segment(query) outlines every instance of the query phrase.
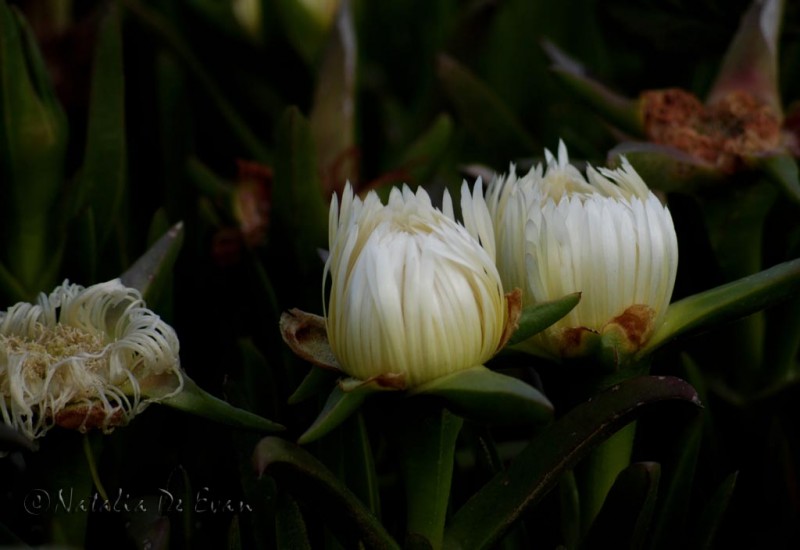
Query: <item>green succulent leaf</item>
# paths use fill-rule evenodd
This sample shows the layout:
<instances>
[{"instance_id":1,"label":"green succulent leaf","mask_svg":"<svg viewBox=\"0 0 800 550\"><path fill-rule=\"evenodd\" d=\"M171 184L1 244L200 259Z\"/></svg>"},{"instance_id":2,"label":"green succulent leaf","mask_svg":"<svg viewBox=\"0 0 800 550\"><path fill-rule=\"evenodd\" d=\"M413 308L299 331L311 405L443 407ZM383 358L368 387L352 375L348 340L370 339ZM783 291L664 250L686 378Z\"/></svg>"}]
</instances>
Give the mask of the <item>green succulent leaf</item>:
<instances>
[{"instance_id":1,"label":"green succulent leaf","mask_svg":"<svg viewBox=\"0 0 800 550\"><path fill-rule=\"evenodd\" d=\"M0 231L3 245L0 249L0 258L9 270L25 288L24 297L29 300L39 291L52 286L53 280L41 281L43 273L51 256L49 246L56 237L53 210L63 185L63 175L68 133L67 119L55 96L48 73L33 32L18 9L2 2L0 6L0 121Z\"/></svg>"},{"instance_id":2,"label":"green succulent leaf","mask_svg":"<svg viewBox=\"0 0 800 550\"><path fill-rule=\"evenodd\" d=\"M719 486L705 505L696 530L693 537L693 548L704 549L713 548L712 544L716 533L721 523L729 504L733 494L738 476L738 471L729 475Z\"/></svg>"},{"instance_id":3,"label":"green succulent leaf","mask_svg":"<svg viewBox=\"0 0 800 550\"><path fill-rule=\"evenodd\" d=\"M536 503L556 485L564 472L570 469L593 448L655 404L672 401L698 406L697 394L691 386L682 380L672 377L643 376L627 380L604 391L591 400L576 407L550 426L522 450L506 471L499 473L470 499L453 517L445 533L445 548L488 548L498 540L530 506Z\"/></svg>"},{"instance_id":4,"label":"green succulent leaf","mask_svg":"<svg viewBox=\"0 0 800 550\"><path fill-rule=\"evenodd\" d=\"M772 181L776 183L786 196L796 203L800 203L800 177L797 162L790 154L785 153L761 158L755 159L755 166L763 170Z\"/></svg>"},{"instance_id":5,"label":"green succulent leaf","mask_svg":"<svg viewBox=\"0 0 800 550\"><path fill-rule=\"evenodd\" d=\"M223 424L238 428L263 432L275 432L284 430L284 426L247 411L236 407L210 394L201 388L184 373L184 388L175 395L164 398L160 403L167 406L204 418ZM158 386L148 386L142 383L142 391L146 396L161 397Z\"/></svg>"},{"instance_id":6,"label":"green succulent leaf","mask_svg":"<svg viewBox=\"0 0 800 550\"><path fill-rule=\"evenodd\" d=\"M276 132L277 149L275 167L272 211L274 212L274 231L292 238L281 239L288 248L285 252L286 257L293 257L297 259L300 269L306 272L317 270L317 266L321 265L317 253L318 248L327 246L327 227L328 213L323 196L318 169L316 150L310 126L296 106L286 110L279 123Z\"/></svg>"},{"instance_id":7,"label":"green succulent leaf","mask_svg":"<svg viewBox=\"0 0 800 550\"><path fill-rule=\"evenodd\" d=\"M184 231L182 222L178 222L157 241L127 270L120 277L122 284L139 290L146 302L158 297L163 291L183 242Z\"/></svg>"},{"instance_id":8,"label":"green succulent leaf","mask_svg":"<svg viewBox=\"0 0 800 550\"><path fill-rule=\"evenodd\" d=\"M276 508L275 522L276 532L276 541L279 548L303 550L311 550L311 545L308 536L307 528L298 504L288 493L282 491L278 493L278 504Z\"/></svg>"},{"instance_id":9,"label":"green succulent leaf","mask_svg":"<svg viewBox=\"0 0 800 550\"><path fill-rule=\"evenodd\" d=\"M545 396L535 388L520 380L491 370L483 366L477 366L441 377L411 389L408 395L433 395L442 398L450 409L459 414L476 421L506 424L525 424L539 426L548 424L553 419L553 406Z\"/></svg>"},{"instance_id":10,"label":"green succulent leaf","mask_svg":"<svg viewBox=\"0 0 800 550\"><path fill-rule=\"evenodd\" d=\"M671 340L688 332L710 328L716 325L742 317L784 300L796 294L800 288L800 259L782 263L761 272L683 299L670 305L668 309L663 323L639 353L640 357L651 353Z\"/></svg>"},{"instance_id":11,"label":"green succulent leaf","mask_svg":"<svg viewBox=\"0 0 800 550\"><path fill-rule=\"evenodd\" d=\"M586 548L642 548L654 511L661 470L660 464L651 462L633 463L621 472L608 495L600 512L594 521L582 545Z\"/></svg>"},{"instance_id":12,"label":"green succulent leaf","mask_svg":"<svg viewBox=\"0 0 800 550\"><path fill-rule=\"evenodd\" d=\"M502 155L506 161L515 154L520 155L536 154L541 149L504 102L482 81L454 59L442 53L438 61L438 75L445 92L458 114L461 121L469 131L473 138L483 143L487 149Z\"/></svg>"},{"instance_id":13,"label":"green succulent leaf","mask_svg":"<svg viewBox=\"0 0 800 550\"><path fill-rule=\"evenodd\" d=\"M698 417L692 421L686 429L679 444L675 446L676 454L673 466L664 468L664 480L666 487L658 509L652 535L652 549L667 549L682 545L686 541L680 538L686 531L687 511L689 507L694 475L703 434L703 425L702 418Z\"/></svg>"},{"instance_id":14,"label":"green succulent leaf","mask_svg":"<svg viewBox=\"0 0 800 550\"><path fill-rule=\"evenodd\" d=\"M355 132L355 97L357 69L357 44L352 12L348 1L343 1L328 38L317 77L313 104L309 117L309 123L316 147L317 158L327 188L332 190L348 181L355 181L357 177L357 158L354 154ZM313 4L307 3L305 9L310 9ZM303 43L308 43L306 34Z\"/></svg>"},{"instance_id":15,"label":"green succulent leaf","mask_svg":"<svg viewBox=\"0 0 800 550\"><path fill-rule=\"evenodd\" d=\"M642 142L624 142L611 149L607 155L609 167L620 167L621 157L625 157L648 184L652 188L667 192L677 192L688 193L700 191L718 186L726 180L726 175L712 164L693 157L687 153L671 146Z\"/></svg>"},{"instance_id":16,"label":"green succulent leaf","mask_svg":"<svg viewBox=\"0 0 800 550\"><path fill-rule=\"evenodd\" d=\"M333 371L316 367L312 367L309 372L288 400L288 404L295 404L300 403L332 387L340 375Z\"/></svg>"},{"instance_id":17,"label":"green succulent leaf","mask_svg":"<svg viewBox=\"0 0 800 550\"><path fill-rule=\"evenodd\" d=\"M112 4L101 27L94 63L85 153L79 178L76 209L80 210L87 205L91 206L95 218L97 244L101 248L111 235L112 227L116 223L124 195L127 177L127 156L125 110L125 90L123 70L123 48L119 5Z\"/></svg>"},{"instance_id":18,"label":"green succulent leaf","mask_svg":"<svg viewBox=\"0 0 800 550\"><path fill-rule=\"evenodd\" d=\"M552 62L551 70L573 94L603 115L612 123L624 131L637 136L644 136L644 119L642 109L639 101L625 97L611 90L601 83L591 78L583 65L573 59L551 42L545 40L542 47Z\"/></svg>"},{"instance_id":19,"label":"green succulent leaf","mask_svg":"<svg viewBox=\"0 0 800 550\"><path fill-rule=\"evenodd\" d=\"M534 304L523 309L519 322L519 326L515 333L511 336L507 345L511 346L524 341L534 335L544 330L568 314L579 302L581 298L581 292L576 292L555 300Z\"/></svg>"},{"instance_id":20,"label":"green succulent leaf","mask_svg":"<svg viewBox=\"0 0 800 550\"><path fill-rule=\"evenodd\" d=\"M37 448L35 444L16 430L3 423L0 423L0 452L5 452L23 450L33 451Z\"/></svg>"},{"instance_id":21,"label":"green succulent leaf","mask_svg":"<svg viewBox=\"0 0 800 550\"><path fill-rule=\"evenodd\" d=\"M354 379L347 379L341 381L334 387L320 413L312 425L298 438L298 443L307 444L324 436L350 417L361 405L368 396L374 393L392 389L385 386L378 380L361 381Z\"/></svg>"},{"instance_id":22,"label":"green succulent leaf","mask_svg":"<svg viewBox=\"0 0 800 550\"><path fill-rule=\"evenodd\" d=\"M377 549L400 549L399 545L386 531L379 521L363 504L331 471L304 449L292 443L277 437L268 437L261 440L256 447L253 458L254 466L259 475L268 474L274 477L280 488L284 489L293 495L305 508L317 512L329 528L346 541L355 536L366 548Z\"/></svg>"}]
</instances>

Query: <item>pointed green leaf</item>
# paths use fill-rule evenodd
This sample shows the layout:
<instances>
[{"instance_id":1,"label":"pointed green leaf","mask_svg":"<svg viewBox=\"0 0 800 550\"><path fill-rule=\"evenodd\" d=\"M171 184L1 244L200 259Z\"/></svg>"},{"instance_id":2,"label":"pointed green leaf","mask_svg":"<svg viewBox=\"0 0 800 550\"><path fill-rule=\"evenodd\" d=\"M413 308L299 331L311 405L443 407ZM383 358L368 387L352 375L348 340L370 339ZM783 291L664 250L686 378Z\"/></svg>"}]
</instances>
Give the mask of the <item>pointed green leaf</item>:
<instances>
[{"instance_id":1,"label":"pointed green leaf","mask_svg":"<svg viewBox=\"0 0 800 550\"><path fill-rule=\"evenodd\" d=\"M25 450L32 451L36 450L37 445L21 434L18 431L3 423L0 423L0 453L2 453L19 450Z\"/></svg>"},{"instance_id":2,"label":"pointed green leaf","mask_svg":"<svg viewBox=\"0 0 800 550\"><path fill-rule=\"evenodd\" d=\"M729 475L720 485L703 508L703 511L697 524L697 528L693 538L691 547L699 550L712 548L715 535L721 523L730 502L736 483L738 475L738 471Z\"/></svg>"},{"instance_id":3,"label":"pointed green leaf","mask_svg":"<svg viewBox=\"0 0 800 550\"><path fill-rule=\"evenodd\" d=\"M201 388L184 373L184 387L178 394L163 399L160 403L173 408L223 424L238 428L266 432L274 432L284 430L283 426L242 409L237 408L222 400L210 394ZM158 388L147 388L143 383L142 390L143 394L159 397Z\"/></svg>"},{"instance_id":4,"label":"pointed green leaf","mask_svg":"<svg viewBox=\"0 0 800 550\"><path fill-rule=\"evenodd\" d=\"M507 345L512 346L525 340L549 327L567 314L579 303L581 296L580 291L555 300L534 304L523 309L519 322L519 327L511 337Z\"/></svg>"},{"instance_id":5,"label":"pointed green leaf","mask_svg":"<svg viewBox=\"0 0 800 550\"><path fill-rule=\"evenodd\" d=\"M332 387L339 376L336 372L329 370L313 366L299 386L288 399L288 404L295 404L300 403Z\"/></svg>"},{"instance_id":6,"label":"pointed green leaf","mask_svg":"<svg viewBox=\"0 0 800 550\"><path fill-rule=\"evenodd\" d=\"M466 68L447 55L440 55L438 61L438 76L446 94L459 116L459 119L469 131L473 138L489 150L503 155L506 160L516 155L537 154L541 149L512 112L493 91Z\"/></svg>"},{"instance_id":7,"label":"pointed green leaf","mask_svg":"<svg viewBox=\"0 0 800 550\"><path fill-rule=\"evenodd\" d=\"M193 49L167 19L149 7L139 0L124 0L125 8L138 18L146 28L155 34L157 38L163 41L185 65L192 74L199 86L209 97L219 112L231 132L254 159L263 163L267 163L270 157L263 145L251 130L229 101L225 97L215 81L207 71L203 62L196 57Z\"/></svg>"},{"instance_id":8,"label":"pointed green leaf","mask_svg":"<svg viewBox=\"0 0 800 550\"><path fill-rule=\"evenodd\" d=\"M713 165L671 146L642 142L625 142L613 148L607 155L609 167L620 167L620 157L624 156L647 183L649 187L667 192L677 192L690 193L719 186L726 181L726 175Z\"/></svg>"},{"instance_id":9,"label":"pointed green leaf","mask_svg":"<svg viewBox=\"0 0 800 550\"><path fill-rule=\"evenodd\" d=\"M346 539L354 536L361 540L366 548L377 549L400 549L399 545L386 531L377 519L347 487L327 468L303 448L277 437L267 437L259 442L255 450L253 460L256 471L259 475L270 474L280 486L296 497L306 508L317 512L329 528Z\"/></svg>"},{"instance_id":10,"label":"pointed green leaf","mask_svg":"<svg viewBox=\"0 0 800 550\"><path fill-rule=\"evenodd\" d=\"M408 411L401 430L402 464L406 498L406 525L408 538L417 541L416 547L423 543L430 548L440 548L450 499L456 440L464 420L436 405L432 407L419 407Z\"/></svg>"},{"instance_id":11,"label":"pointed green leaf","mask_svg":"<svg viewBox=\"0 0 800 550\"><path fill-rule=\"evenodd\" d=\"M644 119L640 101L631 99L616 93L589 76L584 66L577 61L573 59L551 42L545 40L543 44L544 50L552 62L551 69L570 91L590 106L595 109L611 123L623 130L636 136L644 136Z\"/></svg>"},{"instance_id":12,"label":"pointed green leaf","mask_svg":"<svg viewBox=\"0 0 800 550\"><path fill-rule=\"evenodd\" d=\"M800 288L800 258L792 261L782 263L761 272L686 298L670 305L667 311L664 321L639 353L640 357L647 355L671 340L690 331L710 328L716 325L742 317L784 300L796 294Z\"/></svg>"},{"instance_id":13,"label":"pointed green leaf","mask_svg":"<svg viewBox=\"0 0 800 550\"><path fill-rule=\"evenodd\" d=\"M370 394L391 389L384 386L377 380L363 381L352 379L347 379L339 382L332 391L316 420L298 439L298 443L307 444L325 435L338 426L353 414Z\"/></svg>"},{"instance_id":14,"label":"pointed green leaf","mask_svg":"<svg viewBox=\"0 0 800 550\"><path fill-rule=\"evenodd\" d=\"M125 111L125 90L123 70L123 51L120 18L121 7L112 3L102 24L95 54L85 153L79 179L79 188L76 209L82 209L85 204L91 205L96 221L96 233L98 245L102 247L109 237L121 206L127 178L127 155Z\"/></svg>"},{"instance_id":15,"label":"pointed green leaf","mask_svg":"<svg viewBox=\"0 0 800 550\"><path fill-rule=\"evenodd\" d=\"M123 284L139 290L147 302L162 292L165 280L170 274L182 244L184 231L182 222L178 222L166 233L125 272L120 277Z\"/></svg>"},{"instance_id":16,"label":"pointed green leaf","mask_svg":"<svg viewBox=\"0 0 800 550\"><path fill-rule=\"evenodd\" d=\"M30 297L44 288L37 288L44 269L51 256L48 248L54 238L54 208L63 184L63 174L68 132L67 119L56 98L34 34L17 8L2 2L0 8L0 179L0 235L3 241L0 247L0 259L25 288L25 296ZM43 281L49 287L55 281Z\"/></svg>"},{"instance_id":17,"label":"pointed green leaf","mask_svg":"<svg viewBox=\"0 0 800 550\"><path fill-rule=\"evenodd\" d=\"M348 1L343 1L332 27L317 76L313 105L309 117L309 122L316 147L317 159L327 189L331 190L343 187L346 181L357 181L357 158L354 154L355 132L355 99L357 59L356 38L352 13Z\"/></svg>"},{"instance_id":18,"label":"pointed green leaf","mask_svg":"<svg viewBox=\"0 0 800 550\"><path fill-rule=\"evenodd\" d=\"M434 395L442 398L453 411L473 420L505 424L530 424L539 426L551 422L553 415L553 408L549 400L535 388L518 379L492 371L482 365L441 377L411 389L408 395Z\"/></svg>"},{"instance_id":19,"label":"pointed green leaf","mask_svg":"<svg viewBox=\"0 0 800 550\"><path fill-rule=\"evenodd\" d=\"M445 533L445 548L488 548L500 538L528 507L536 503L556 485L564 471L570 469L593 448L643 412L656 404L671 401L699 405L694 389L682 380L671 377L642 376L624 381L573 409L539 435L516 457L507 470L497 475L471 498L453 517Z\"/></svg>"},{"instance_id":20,"label":"pointed green leaf","mask_svg":"<svg viewBox=\"0 0 800 550\"><path fill-rule=\"evenodd\" d=\"M582 544L586 548L642 548L653 515L661 469L659 463L644 462L632 464L621 472L608 495L606 501Z\"/></svg>"},{"instance_id":21,"label":"pointed green leaf","mask_svg":"<svg viewBox=\"0 0 800 550\"><path fill-rule=\"evenodd\" d=\"M732 92L742 91L751 95L772 108L776 115L781 116L782 108L778 84L778 47L784 0L753 1L750 7L743 17L736 34L728 48L718 75L707 98L707 103L711 104Z\"/></svg>"},{"instance_id":22,"label":"pointed green leaf","mask_svg":"<svg viewBox=\"0 0 800 550\"><path fill-rule=\"evenodd\" d=\"M703 429L702 417L698 417L687 427L680 443L675 446L677 456L672 466L664 469L664 480L666 488L658 510L652 536L652 549L669 549L679 547L686 543L684 539L687 519L696 465L702 439Z\"/></svg>"},{"instance_id":23,"label":"pointed green leaf","mask_svg":"<svg viewBox=\"0 0 800 550\"><path fill-rule=\"evenodd\" d=\"M775 155L756 159L755 166L763 170L772 181L776 183L786 196L796 203L800 203L800 179L797 162L789 153Z\"/></svg>"},{"instance_id":24,"label":"pointed green leaf","mask_svg":"<svg viewBox=\"0 0 800 550\"><path fill-rule=\"evenodd\" d=\"M403 153L398 163L400 172L403 176L403 181L411 186L428 183L453 139L454 126L452 118L447 114L440 114L428 128Z\"/></svg>"},{"instance_id":25,"label":"pointed green leaf","mask_svg":"<svg viewBox=\"0 0 800 550\"><path fill-rule=\"evenodd\" d=\"M272 210L274 214L273 231L286 236L275 245L287 248L281 256L295 258L301 272L309 273L321 266L316 250L327 246L327 230L328 210L324 201L320 179L317 169L315 147L309 124L297 108L291 107L283 114L276 131L277 148L275 165Z\"/></svg>"},{"instance_id":26,"label":"pointed green leaf","mask_svg":"<svg viewBox=\"0 0 800 550\"><path fill-rule=\"evenodd\" d=\"M278 548L305 550L311 550L311 547L308 536L307 528L298 504L289 494L281 490L278 494L278 504L276 508L275 522L276 528L276 542Z\"/></svg>"}]
</instances>

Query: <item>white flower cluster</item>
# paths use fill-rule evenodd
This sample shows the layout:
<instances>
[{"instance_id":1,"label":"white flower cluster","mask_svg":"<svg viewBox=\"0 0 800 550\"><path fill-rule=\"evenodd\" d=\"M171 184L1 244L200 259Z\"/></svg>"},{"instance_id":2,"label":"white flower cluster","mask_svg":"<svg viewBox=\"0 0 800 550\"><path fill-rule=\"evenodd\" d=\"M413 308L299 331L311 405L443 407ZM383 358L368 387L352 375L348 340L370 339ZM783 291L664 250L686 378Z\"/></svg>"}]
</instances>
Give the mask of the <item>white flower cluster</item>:
<instances>
[{"instance_id":1,"label":"white flower cluster","mask_svg":"<svg viewBox=\"0 0 800 550\"><path fill-rule=\"evenodd\" d=\"M160 387L166 385L172 390L158 399L178 393L183 388L183 376L179 364L179 343L174 330L146 307L138 291L125 287L118 279L86 288L65 282L48 295L41 294L36 304L19 303L0 314L0 415L5 423L32 439L40 437L55 424L84 431L90 428L101 428L107 432L127 422L155 399L142 396L141 384L158 378Z\"/></svg>"},{"instance_id":2,"label":"white flower cluster","mask_svg":"<svg viewBox=\"0 0 800 550\"><path fill-rule=\"evenodd\" d=\"M462 187L462 224L456 221L450 196L445 192L442 210L434 208L425 190L393 189L385 206L373 191L361 201L347 185L340 204L336 196L331 204L329 222L329 255L325 269L323 294L331 277L326 314L329 344L347 374L362 379L389 374L404 376L407 387L486 362L503 344L509 316L504 292L521 288L525 305L557 299L574 292L582 292L580 304L558 323L529 342L529 348L545 355L559 357L577 353L569 349L571 329L599 334L614 323L636 328L636 334L626 334L638 349L661 321L671 298L677 267L677 239L670 214L624 158L620 170L588 168L586 178L569 163L565 146L561 142L557 158L546 150L546 166L538 165L520 179L512 172L491 182L485 200L480 179L471 193L465 183Z\"/></svg>"}]
</instances>

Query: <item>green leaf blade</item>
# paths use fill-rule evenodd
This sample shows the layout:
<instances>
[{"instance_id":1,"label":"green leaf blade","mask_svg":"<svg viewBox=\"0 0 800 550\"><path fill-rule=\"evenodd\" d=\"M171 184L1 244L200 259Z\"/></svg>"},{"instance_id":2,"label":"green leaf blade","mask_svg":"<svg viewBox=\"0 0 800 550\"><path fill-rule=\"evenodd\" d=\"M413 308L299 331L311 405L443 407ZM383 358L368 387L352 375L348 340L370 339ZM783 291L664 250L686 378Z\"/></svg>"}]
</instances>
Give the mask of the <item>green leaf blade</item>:
<instances>
[{"instance_id":1,"label":"green leaf blade","mask_svg":"<svg viewBox=\"0 0 800 550\"><path fill-rule=\"evenodd\" d=\"M697 394L691 386L684 381L673 377L642 376L622 382L572 410L537 437L520 453L507 470L497 475L462 507L452 519L445 533L445 548L488 548L502 536L528 507L537 502L555 486L564 472L571 468L593 448L646 410L659 403L673 401L698 406Z\"/></svg>"},{"instance_id":2,"label":"green leaf blade","mask_svg":"<svg viewBox=\"0 0 800 550\"><path fill-rule=\"evenodd\" d=\"M478 366L442 377L412 389L409 393L413 395L431 395L441 397L453 411L466 417L477 421L507 424L525 424L539 426L549 423L553 416L553 407L549 400L535 388L520 380L491 370L483 366Z\"/></svg>"}]
</instances>

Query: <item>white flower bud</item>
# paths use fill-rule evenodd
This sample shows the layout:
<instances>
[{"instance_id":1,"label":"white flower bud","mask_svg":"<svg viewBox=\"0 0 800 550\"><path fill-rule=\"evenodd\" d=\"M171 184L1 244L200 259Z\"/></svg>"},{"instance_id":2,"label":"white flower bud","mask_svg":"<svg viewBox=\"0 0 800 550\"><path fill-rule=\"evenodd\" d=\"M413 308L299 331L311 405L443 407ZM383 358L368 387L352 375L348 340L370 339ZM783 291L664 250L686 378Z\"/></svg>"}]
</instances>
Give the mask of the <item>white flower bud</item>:
<instances>
[{"instance_id":1,"label":"white flower bud","mask_svg":"<svg viewBox=\"0 0 800 550\"><path fill-rule=\"evenodd\" d=\"M568 315L529 342L534 350L550 356L567 356L583 354L584 335L594 333L603 334L611 330L621 330L629 352L639 349L662 320L670 300L676 276L678 257L676 234L669 211L649 189L625 158L618 170L587 168L587 179L569 163L565 145L561 142L557 159L546 150L546 166L536 165L525 177L517 178L512 164L510 175L494 180L488 189L487 200L497 239L498 267L504 286L523 288L523 305L556 299L573 292L582 292L581 301Z\"/></svg>"},{"instance_id":2,"label":"white flower bud","mask_svg":"<svg viewBox=\"0 0 800 550\"><path fill-rule=\"evenodd\" d=\"M401 375L408 388L450 373L482 364L494 355L504 339L508 312L502 286L494 261L494 239L490 220L479 181L473 194L463 185L461 203L465 225L455 222L450 196L445 192L443 212L434 208L427 193L421 188L415 193L408 188L392 189L387 206L371 191L362 202L347 184L340 206L336 197L332 201L329 220L329 256L325 268L324 287L330 276L330 292L326 315L328 338L332 349L342 367L349 375L362 380L385 375Z\"/></svg>"}]
</instances>

